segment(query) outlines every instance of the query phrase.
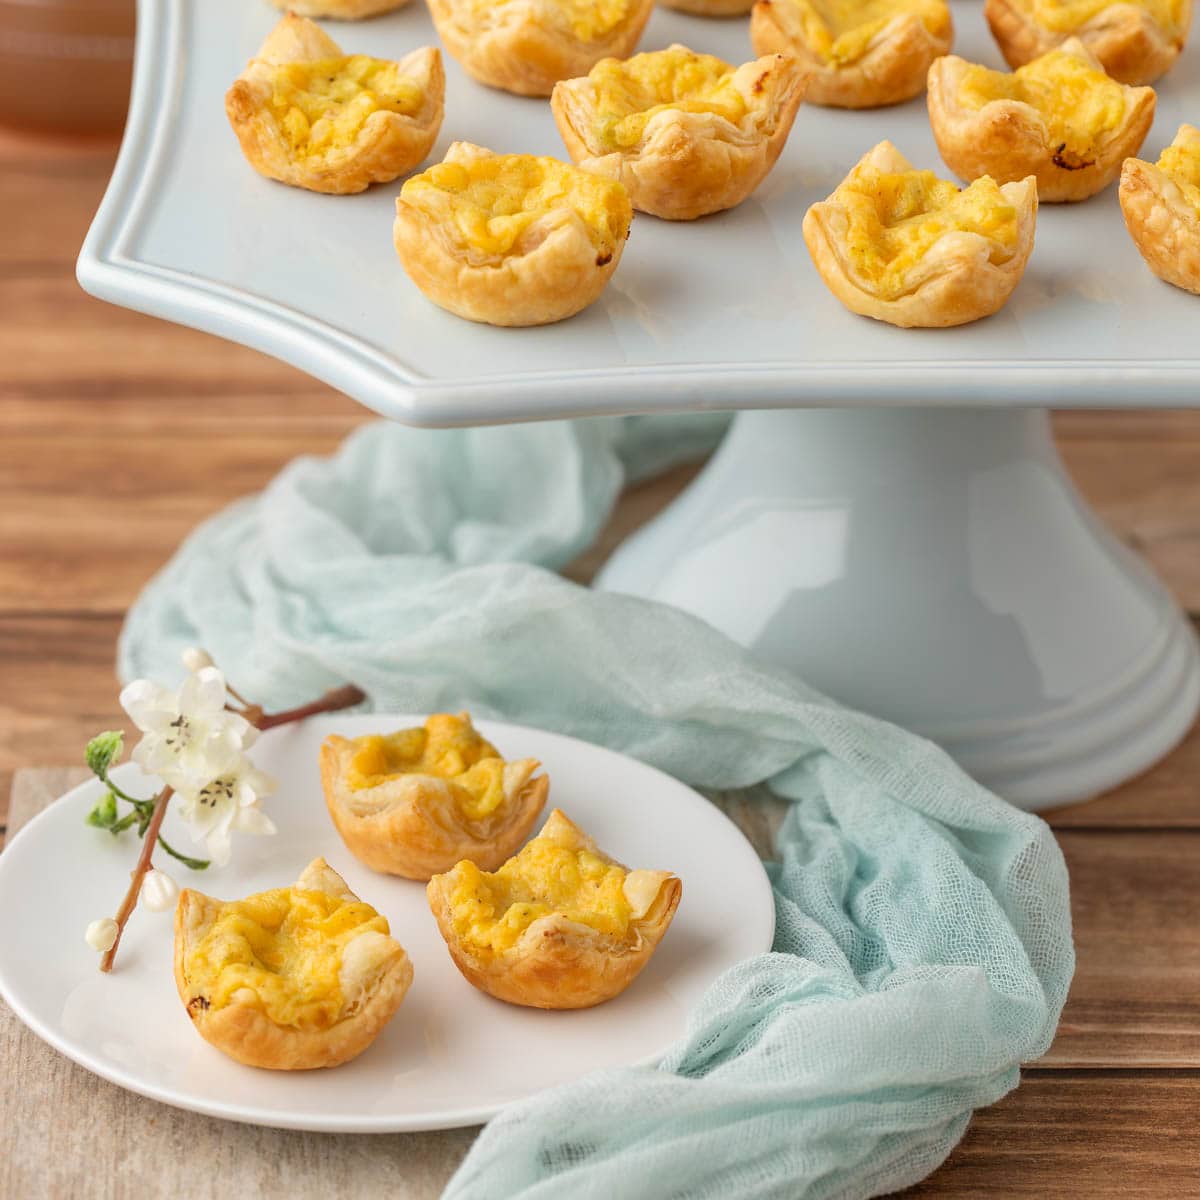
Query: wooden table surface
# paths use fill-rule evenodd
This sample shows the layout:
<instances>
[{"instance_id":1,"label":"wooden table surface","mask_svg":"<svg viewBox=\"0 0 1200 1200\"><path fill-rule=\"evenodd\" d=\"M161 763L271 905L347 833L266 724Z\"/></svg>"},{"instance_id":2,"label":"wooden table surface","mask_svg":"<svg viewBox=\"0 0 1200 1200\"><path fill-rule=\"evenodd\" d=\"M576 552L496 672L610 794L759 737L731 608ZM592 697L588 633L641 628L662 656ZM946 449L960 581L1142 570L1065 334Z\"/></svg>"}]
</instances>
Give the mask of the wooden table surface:
<instances>
[{"instance_id":1,"label":"wooden table surface","mask_svg":"<svg viewBox=\"0 0 1200 1200\"><path fill-rule=\"evenodd\" d=\"M14 777L25 817L75 776L29 770L78 763L87 736L119 723L112 655L123 610L195 522L263 483L298 453L326 453L368 416L348 399L264 356L91 300L73 282L73 260L111 168L116 144L51 142L0 133L0 603L0 837ZM1195 732L1175 753L1145 776L1097 800L1050 814L1071 871L1078 972L1057 1038L1045 1059L1026 1068L1020 1090L978 1116L948 1164L910 1194L925 1196L1200 1196L1200 733ZM0 1197L159 1194L197 1195L363 1196L385 1186L396 1196L432 1195L471 1134L325 1137L248 1129L168 1110L95 1079L45 1047L0 1011ZM1192 613L1200 612L1200 413L1082 413L1055 418L1063 456L1082 489L1120 536L1148 557ZM573 568L584 579L620 537L663 505L693 474L683 469L627 495L602 543ZM196 1145L205 1149L204 1175L144 1174Z\"/></svg>"}]
</instances>

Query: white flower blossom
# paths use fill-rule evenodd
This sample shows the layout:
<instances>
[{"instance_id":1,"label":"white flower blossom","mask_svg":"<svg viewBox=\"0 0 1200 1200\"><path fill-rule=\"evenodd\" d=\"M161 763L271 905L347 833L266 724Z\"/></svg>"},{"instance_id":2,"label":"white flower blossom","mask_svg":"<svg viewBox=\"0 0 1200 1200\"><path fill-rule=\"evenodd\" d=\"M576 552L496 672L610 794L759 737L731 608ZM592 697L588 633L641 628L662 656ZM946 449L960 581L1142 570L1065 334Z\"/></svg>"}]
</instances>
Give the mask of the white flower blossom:
<instances>
[{"instance_id":1,"label":"white flower blossom","mask_svg":"<svg viewBox=\"0 0 1200 1200\"><path fill-rule=\"evenodd\" d=\"M85 934L85 939L90 947L98 953L106 953L115 944L119 930L117 922L110 917L91 921L87 927Z\"/></svg>"},{"instance_id":2,"label":"white flower blossom","mask_svg":"<svg viewBox=\"0 0 1200 1200\"><path fill-rule=\"evenodd\" d=\"M194 647L189 647L182 652L181 658L184 666L191 672L195 673L205 668L215 666L214 661L209 653L202 648Z\"/></svg>"},{"instance_id":3,"label":"white flower blossom","mask_svg":"<svg viewBox=\"0 0 1200 1200\"><path fill-rule=\"evenodd\" d=\"M149 911L162 912L173 907L179 894L179 887L171 876L157 869L151 869L144 876L140 891L140 901Z\"/></svg>"},{"instance_id":4,"label":"white flower blossom","mask_svg":"<svg viewBox=\"0 0 1200 1200\"><path fill-rule=\"evenodd\" d=\"M198 787L233 770L258 732L244 717L226 709L227 696L224 675L215 667L203 667L189 676L176 693L147 680L134 680L122 690L119 701L143 735L131 756L147 774L156 775L179 792Z\"/></svg>"},{"instance_id":5,"label":"white flower blossom","mask_svg":"<svg viewBox=\"0 0 1200 1200\"><path fill-rule=\"evenodd\" d=\"M259 807L260 798L273 792L277 785L275 780L258 769L247 758L240 758L229 767L198 787L178 788L175 811L189 826L193 840L206 845L209 854L215 864L224 865L230 858L230 835L233 831L254 835L270 835L276 832L274 824Z\"/></svg>"}]
</instances>

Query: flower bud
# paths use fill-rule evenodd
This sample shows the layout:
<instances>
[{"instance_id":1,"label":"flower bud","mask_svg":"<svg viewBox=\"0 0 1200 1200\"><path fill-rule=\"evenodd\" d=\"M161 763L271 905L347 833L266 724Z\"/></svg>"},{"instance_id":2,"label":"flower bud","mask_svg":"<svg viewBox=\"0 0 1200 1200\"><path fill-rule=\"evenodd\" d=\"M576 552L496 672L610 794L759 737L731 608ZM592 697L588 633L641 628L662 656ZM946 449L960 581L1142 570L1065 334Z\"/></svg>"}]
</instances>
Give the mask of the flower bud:
<instances>
[{"instance_id":1,"label":"flower bud","mask_svg":"<svg viewBox=\"0 0 1200 1200\"><path fill-rule=\"evenodd\" d=\"M116 942L119 930L117 922L111 918L104 918L90 922L85 933L85 939L90 947L99 953L106 953Z\"/></svg>"},{"instance_id":2,"label":"flower bud","mask_svg":"<svg viewBox=\"0 0 1200 1200\"><path fill-rule=\"evenodd\" d=\"M191 647L184 650L181 655L184 666L191 672L197 672L205 668L215 666L214 661L207 651L196 647Z\"/></svg>"},{"instance_id":3,"label":"flower bud","mask_svg":"<svg viewBox=\"0 0 1200 1200\"><path fill-rule=\"evenodd\" d=\"M158 869L151 869L144 877L140 891L140 901L149 911L160 912L173 908L179 893L179 887L172 877Z\"/></svg>"}]
</instances>

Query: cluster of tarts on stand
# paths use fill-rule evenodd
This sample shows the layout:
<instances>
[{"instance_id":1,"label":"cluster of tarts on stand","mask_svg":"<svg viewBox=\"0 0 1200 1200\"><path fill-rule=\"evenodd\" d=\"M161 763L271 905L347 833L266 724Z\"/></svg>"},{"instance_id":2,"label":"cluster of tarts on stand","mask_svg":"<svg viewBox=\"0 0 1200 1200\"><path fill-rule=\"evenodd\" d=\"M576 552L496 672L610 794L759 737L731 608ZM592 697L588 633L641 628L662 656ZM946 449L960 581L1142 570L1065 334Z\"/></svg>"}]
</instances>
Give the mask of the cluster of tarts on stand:
<instances>
[{"instance_id":1,"label":"cluster of tarts on stand","mask_svg":"<svg viewBox=\"0 0 1200 1200\"><path fill-rule=\"evenodd\" d=\"M635 212L686 222L738 205L764 181L787 141L801 101L839 108L880 108L926 93L930 121L941 156L966 187L915 167L886 139L867 152L828 198L808 208L802 230L816 269L830 291L852 311L902 327L959 325L995 313L1018 285L1032 251L1038 204L1085 201L1120 178L1119 200L1130 236L1153 272L1177 286L1200 294L1200 131L1185 123L1155 164L1135 158L1155 116L1154 82L1173 66L1186 42L1193 0L986 0L985 16L1012 73L954 57L952 16L944 0L679 0L672 5L708 17L749 12L750 39L758 58L737 66L680 45L636 55L651 0L428 0L435 27L446 48L478 82L522 95L547 97L569 161L544 155L498 153L463 140L452 142L442 162L410 176L430 152L443 123L445 80L438 48L420 47L396 62L345 53L309 16L356 19L399 7L389 0L309 0L285 15L226 95L226 110L246 157L261 174L295 186L344 195L408 175L395 204L394 243L403 268L428 299L459 316L496 325L538 325L568 318L596 300L619 265Z\"/></svg>"},{"instance_id":2,"label":"cluster of tarts on stand","mask_svg":"<svg viewBox=\"0 0 1200 1200\"><path fill-rule=\"evenodd\" d=\"M375 871L424 882L431 914L460 973L479 990L508 1003L543 1009L583 1009L610 1000L629 986L651 957L670 925L681 898L681 880L669 871L626 868L609 857L561 811L554 809L537 835L524 844L549 799L550 780L533 758L507 762L463 714L435 714L420 727L350 739L330 735L320 749L320 770L327 806L335 827L352 855ZM311 861L293 885L226 902L186 889L176 907L174 959L176 986L195 1027L206 1040L242 1064L284 1070L337 1066L365 1050L397 1011L413 979L413 963L379 911L355 895L322 857Z\"/></svg>"}]
</instances>

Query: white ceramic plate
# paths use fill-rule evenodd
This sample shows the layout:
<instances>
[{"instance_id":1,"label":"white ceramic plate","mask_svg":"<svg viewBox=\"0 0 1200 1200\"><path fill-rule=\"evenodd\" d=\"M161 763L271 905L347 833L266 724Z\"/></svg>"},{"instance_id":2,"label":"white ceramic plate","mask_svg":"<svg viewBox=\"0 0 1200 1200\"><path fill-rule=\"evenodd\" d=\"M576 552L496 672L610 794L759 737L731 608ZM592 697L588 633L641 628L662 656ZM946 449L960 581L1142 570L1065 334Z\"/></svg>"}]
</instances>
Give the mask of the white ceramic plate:
<instances>
[{"instance_id":1,"label":"white ceramic plate","mask_svg":"<svg viewBox=\"0 0 1200 1200\"><path fill-rule=\"evenodd\" d=\"M223 113L222 96L280 14L263 0L141 0L133 109L118 168L78 261L79 281L102 298L225 336L289 361L387 416L414 424L449 425L602 413L840 404L1164 405L1200 403L1200 300L1153 278L1125 232L1114 187L1083 204L1043 207L1030 267L1008 305L993 318L951 330L899 330L846 312L816 276L801 235L807 205L827 196L865 150L887 136L917 165L942 171L922 98L894 108L859 113L802 106L784 154L763 187L737 209L695 223L670 223L639 215L619 269L601 299L575 319L535 330L502 330L465 322L428 303L400 269L390 239L398 182L352 197L323 197L262 179L244 161ZM434 159L456 138L499 149L565 156L546 101L519 98L475 85L447 55L446 116ZM746 19L712 20L659 9L652 18L640 48L659 49L675 40L739 63L751 57ZM438 40L422 2L415 0L399 12L364 23L330 25L344 49L389 57ZM1158 115L1143 152L1154 159L1182 121L1200 120L1200 45L1192 44L1158 87ZM981 0L953 0L957 54L998 67L1004 64L983 22Z\"/></svg>"},{"instance_id":2,"label":"white ceramic plate","mask_svg":"<svg viewBox=\"0 0 1200 1200\"><path fill-rule=\"evenodd\" d=\"M740 831L712 804L679 781L627 757L565 736L487 721L478 727L510 757L537 756L552 779L550 803L563 809L616 858L629 864L672 869L683 879L683 897L673 925L648 966L623 995L592 1010L549 1013L502 1004L473 989L455 969L426 904L424 885L373 873L349 856L328 819L317 773L317 747L326 732L361 733L419 723L421 719L373 715L313 720L266 734L255 747L254 761L280 779L280 792L266 803L280 830L273 838L238 838L232 863L220 870L194 874L160 853L156 861L184 884L230 899L291 882L310 859L323 854L357 893L384 913L414 962L414 983L400 1010L376 1043L357 1059L332 1071L277 1073L239 1066L199 1038L179 1001L171 974L171 914L134 913L112 975L103 976L81 935L89 920L115 909L126 888L137 842L86 826L83 818L102 791L97 783L74 789L21 830L0 857L0 995L37 1034L76 1062L116 1084L169 1104L224 1118L278 1127L347 1132L387 1132L452 1127L485 1121L504 1105L601 1067L652 1061L683 1033L686 1014L722 970L770 948L774 930L774 901L763 867ZM126 790L149 795L154 788L134 766L113 775ZM164 834L181 848L191 844L169 816Z\"/></svg>"}]
</instances>

